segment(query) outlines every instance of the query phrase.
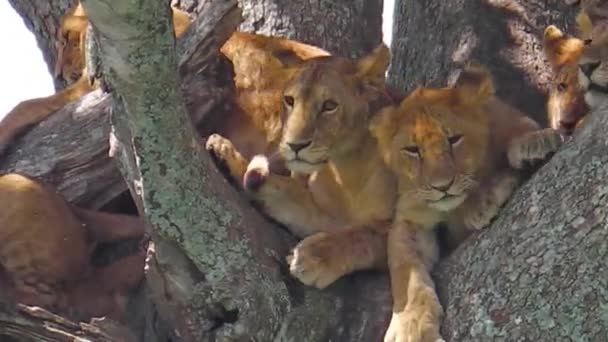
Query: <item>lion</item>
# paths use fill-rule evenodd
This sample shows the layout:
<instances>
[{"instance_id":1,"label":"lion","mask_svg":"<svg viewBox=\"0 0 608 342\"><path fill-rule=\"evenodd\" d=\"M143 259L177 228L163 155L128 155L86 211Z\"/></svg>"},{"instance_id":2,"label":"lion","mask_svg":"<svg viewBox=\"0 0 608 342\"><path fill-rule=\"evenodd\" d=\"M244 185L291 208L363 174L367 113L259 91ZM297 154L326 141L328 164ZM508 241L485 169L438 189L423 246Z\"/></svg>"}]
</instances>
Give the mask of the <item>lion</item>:
<instances>
[{"instance_id":1,"label":"lion","mask_svg":"<svg viewBox=\"0 0 608 342\"><path fill-rule=\"evenodd\" d=\"M235 32L219 51L232 63L234 73L235 95L232 110L224 115L208 120L203 130L203 135L209 136L206 145L221 144L220 136L231 141L242 156L249 160L256 154L276 154L283 124L281 114L283 104L282 91L288 81L292 78L299 65L311 58L330 56L329 52L314 46L287 39L243 32ZM239 165L228 165L231 176L237 183L241 182L247 164ZM233 158L225 160L230 163Z\"/></svg>"},{"instance_id":2,"label":"lion","mask_svg":"<svg viewBox=\"0 0 608 342\"><path fill-rule=\"evenodd\" d=\"M608 63L605 62L608 58L608 4L604 1L590 0L588 1L581 1L581 13L586 13L589 19L587 24L584 26L588 32L582 32L584 41L584 45L582 53L578 61L579 70L578 75L578 81L582 90L585 101L591 112L601 107L606 107L608 96ZM584 30L579 20L579 27Z\"/></svg>"},{"instance_id":3,"label":"lion","mask_svg":"<svg viewBox=\"0 0 608 342\"><path fill-rule=\"evenodd\" d=\"M580 57L583 51L584 42L580 39L566 35L554 25L550 25L544 30L543 48L544 52L552 67L553 75L553 81L548 95L547 108L549 127L558 130L563 136L571 136L577 126L581 123L583 118L589 111L589 107L585 101L583 92L578 81L578 74L579 70L578 63Z\"/></svg>"},{"instance_id":4,"label":"lion","mask_svg":"<svg viewBox=\"0 0 608 342\"><path fill-rule=\"evenodd\" d=\"M283 123L278 152L289 170L304 177L283 176L270 171L268 157L257 155L249 163L229 140L217 135L206 146L230 167L239 167L230 174L242 176L242 186L262 207L263 212L283 225L296 236L303 239L288 257L291 273L305 284L324 288L345 274L361 269L372 268L386 268L386 233L392 216L396 194L396 182L377 152L377 146L366 125L379 108L395 102L394 95L387 90L384 80L390 57L389 49L383 43L369 54L354 60L333 56L312 58L295 67L293 78L288 81L282 93Z\"/></svg>"},{"instance_id":5,"label":"lion","mask_svg":"<svg viewBox=\"0 0 608 342\"><path fill-rule=\"evenodd\" d=\"M522 179L519 170L544 159L561 145L560 134L551 128L541 129L535 121L496 98L493 80L487 69L478 63L472 62L462 72L454 86L439 89L417 88L397 106L384 109L371 120L370 129L378 141L379 152L388 167L395 173L398 180L398 196L393 224L388 237L388 262L393 298L393 315L384 341L440 341L439 326L443 310L435 292L430 272L438 257L438 250L433 229L440 223L445 223L450 230L465 231L487 227Z\"/></svg>"},{"instance_id":6,"label":"lion","mask_svg":"<svg viewBox=\"0 0 608 342\"><path fill-rule=\"evenodd\" d=\"M91 265L91 257L97 245L133 238L142 239L145 233L143 221L136 217L98 212L83 209L69 204L51 187L19 174L0 175L0 197L6 200L0 211L0 284L4 293L8 292L16 302L44 307L51 310L85 319L93 317L108 316L118 320L123 319L127 297L142 281L144 274L145 253L140 253L122 258L104 267Z\"/></svg>"},{"instance_id":7,"label":"lion","mask_svg":"<svg viewBox=\"0 0 608 342\"><path fill-rule=\"evenodd\" d=\"M88 19L79 1L76 6L68 11L62 19L61 24L57 32L57 42L56 46L57 58L53 73L54 77L62 77L68 85L65 89L46 97L26 100L16 105L0 122L0 155L17 136L23 133L30 127L39 123L53 113L99 87L99 81L89 76L86 69L85 44L88 25ZM182 37L191 23L187 13L172 7L176 38Z\"/></svg>"}]
</instances>

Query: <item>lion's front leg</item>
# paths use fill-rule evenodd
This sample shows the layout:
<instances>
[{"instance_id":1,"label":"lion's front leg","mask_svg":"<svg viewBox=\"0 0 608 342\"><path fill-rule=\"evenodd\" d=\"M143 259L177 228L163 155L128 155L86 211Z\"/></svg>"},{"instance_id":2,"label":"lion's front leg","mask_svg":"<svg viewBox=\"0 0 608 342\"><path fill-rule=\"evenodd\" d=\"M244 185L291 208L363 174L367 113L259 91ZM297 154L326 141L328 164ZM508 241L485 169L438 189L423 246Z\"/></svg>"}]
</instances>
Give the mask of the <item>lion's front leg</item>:
<instances>
[{"instance_id":1,"label":"lion's front leg","mask_svg":"<svg viewBox=\"0 0 608 342\"><path fill-rule=\"evenodd\" d=\"M237 184L241 184L244 175L247 168L248 162L235 147L230 140L227 139L218 134L213 134L208 137L205 145L206 149L216 158L218 162L225 164L229 171L230 175Z\"/></svg>"},{"instance_id":2,"label":"lion's front leg","mask_svg":"<svg viewBox=\"0 0 608 342\"><path fill-rule=\"evenodd\" d=\"M501 209L510 197L520 183L519 177L513 172L503 172L492 177L487 183L482 185L464 204L462 213L463 223L468 230L480 230L489 226L493 219L497 217Z\"/></svg>"},{"instance_id":3,"label":"lion's front leg","mask_svg":"<svg viewBox=\"0 0 608 342\"><path fill-rule=\"evenodd\" d=\"M345 226L347 222L342 222L332 217L319 207L305 183L300 179L275 174L270 172L268 158L259 155L254 157L248 166L243 181L243 187L253 198L261 204L264 212L271 217L286 226L296 236L303 238L319 232L325 232L336 231Z\"/></svg>"},{"instance_id":4,"label":"lion's front leg","mask_svg":"<svg viewBox=\"0 0 608 342\"><path fill-rule=\"evenodd\" d=\"M436 294L433 282L430 276L430 270L437 257L437 248L435 239L431 229L427 229L408 222L397 222L389 233L388 248L388 259L393 299L393 315L384 339L385 342L432 342L443 341L439 331L443 310Z\"/></svg>"},{"instance_id":5,"label":"lion's front leg","mask_svg":"<svg viewBox=\"0 0 608 342\"><path fill-rule=\"evenodd\" d=\"M528 165L537 163L546 159L552 154L556 152L561 145L562 141L560 134L555 130L551 128L545 128L545 129L528 132L512 139L509 143L507 151L508 160L511 166L516 169L521 169Z\"/></svg>"},{"instance_id":6,"label":"lion's front leg","mask_svg":"<svg viewBox=\"0 0 608 342\"><path fill-rule=\"evenodd\" d=\"M291 274L305 284L322 289L331 284L341 277L355 271L376 268L385 268L387 259L386 246L389 224L384 222L373 226L353 228L333 233L321 232L308 237L301 241L287 258Z\"/></svg>"}]
</instances>

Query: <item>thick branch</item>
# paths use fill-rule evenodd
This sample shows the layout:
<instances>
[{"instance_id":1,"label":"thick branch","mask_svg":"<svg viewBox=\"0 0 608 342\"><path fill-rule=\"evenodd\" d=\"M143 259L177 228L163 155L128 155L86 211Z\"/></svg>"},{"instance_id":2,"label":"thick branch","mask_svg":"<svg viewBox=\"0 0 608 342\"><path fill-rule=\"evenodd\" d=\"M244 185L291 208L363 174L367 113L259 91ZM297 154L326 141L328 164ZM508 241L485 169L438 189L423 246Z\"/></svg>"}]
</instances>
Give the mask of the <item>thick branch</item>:
<instances>
[{"instance_id":1,"label":"thick branch","mask_svg":"<svg viewBox=\"0 0 608 342\"><path fill-rule=\"evenodd\" d=\"M13 337L15 341L26 342L68 342L77 340L84 342L109 342L113 341L130 342L134 339L127 330L114 323L104 322L104 327L90 324L73 322L67 319L49 312L41 308L22 305L18 304L16 307L2 300L0 303L0 338L3 342Z\"/></svg>"}]
</instances>

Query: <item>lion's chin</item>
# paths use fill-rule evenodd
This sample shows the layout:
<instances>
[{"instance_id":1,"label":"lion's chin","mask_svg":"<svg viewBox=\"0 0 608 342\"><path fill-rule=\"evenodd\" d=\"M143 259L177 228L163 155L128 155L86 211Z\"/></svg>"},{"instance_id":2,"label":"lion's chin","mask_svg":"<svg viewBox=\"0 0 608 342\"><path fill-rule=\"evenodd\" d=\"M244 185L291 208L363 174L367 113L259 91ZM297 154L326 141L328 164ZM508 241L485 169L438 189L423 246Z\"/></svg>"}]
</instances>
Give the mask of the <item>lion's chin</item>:
<instances>
[{"instance_id":1,"label":"lion's chin","mask_svg":"<svg viewBox=\"0 0 608 342\"><path fill-rule=\"evenodd\" d=\"M428 201L429 206L439 211L447 212L453 210L462 204L467 197L466 193L459 195L450 195L443 198L437 201Z\"/></svg>"},{"instance_id":2,"label":"lion's chin","mask_svg":"<svg viewBox=\"0 0 608 342\"><path fill-rule=\"evenodd\" d=\"M327 163L323 162L317 163L312 163L298 159L294 159L286 162L286 166L290 171L303 174L311 174L317 171L323 167Z\"/></svg>"}]
</instances>

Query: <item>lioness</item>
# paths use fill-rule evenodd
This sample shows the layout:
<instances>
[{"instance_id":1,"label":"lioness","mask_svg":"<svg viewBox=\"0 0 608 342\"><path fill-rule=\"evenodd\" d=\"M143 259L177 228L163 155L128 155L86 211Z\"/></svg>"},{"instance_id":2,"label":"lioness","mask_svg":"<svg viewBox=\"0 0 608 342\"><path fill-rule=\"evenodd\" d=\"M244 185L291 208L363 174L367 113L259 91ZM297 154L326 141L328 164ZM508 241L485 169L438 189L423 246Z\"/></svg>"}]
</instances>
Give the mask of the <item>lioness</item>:
<instances>
[{"instance_id":1,"label":"lioness","mask_svg":"<svg viewBox=\"0 0 608 342\"><path fill-rule=\"evenodd\" d=\"M437 249L432 228L442 221L453 231L487 226L510 195L519 181L517 170L525 166L525 162L541 160L561 145L560 135L552 129L540 130L537 123L494 97L494 86L489 71L473 62L462 73L454 86L439 89L419 88L402 101L398 107L388 107L373 118L370 128L377 139L382 156L388 167L397 175L399 192L393 225L388 238L388 260L393 298L393 316L384 341L440 341L439 326L443 310L437 298L429 272L437 259Z\"/></svg>"}]
</instances>

